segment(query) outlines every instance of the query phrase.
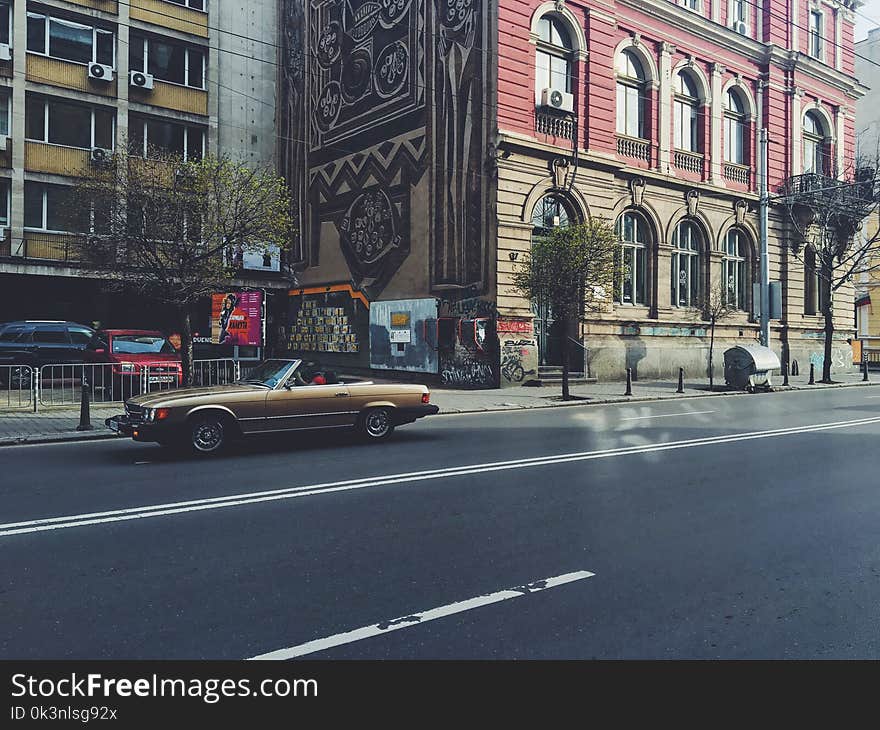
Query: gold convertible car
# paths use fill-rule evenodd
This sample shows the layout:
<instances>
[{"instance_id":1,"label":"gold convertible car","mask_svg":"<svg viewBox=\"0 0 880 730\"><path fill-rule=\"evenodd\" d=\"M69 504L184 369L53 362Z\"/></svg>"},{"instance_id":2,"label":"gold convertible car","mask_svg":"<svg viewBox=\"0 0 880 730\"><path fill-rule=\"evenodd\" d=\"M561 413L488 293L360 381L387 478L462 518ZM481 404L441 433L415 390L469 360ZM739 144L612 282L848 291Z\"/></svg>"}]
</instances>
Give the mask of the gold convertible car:
<instances>
[{"instance_id":1,"label":"gold convertible car","mask_svg":"<svg viewBox=\"0 0 880 730\"><path fill-rule=\"evenodd\" d=\"M430 393L426 386L394 383L379 384L353 378L339 379L334 373L298 359L273 359L262 362L241 381L225 385L166 391L141 395L125 401L125 414L106 419L105 425L112 430L137 441L154 442L164 445L191 445L195 451L205 453L217 452L233 438L251 434L321 428L355 428L369 440L380 440L390 435L395 427L438 412L437 406L430 404Z\"/></svg>"}]
</instances>

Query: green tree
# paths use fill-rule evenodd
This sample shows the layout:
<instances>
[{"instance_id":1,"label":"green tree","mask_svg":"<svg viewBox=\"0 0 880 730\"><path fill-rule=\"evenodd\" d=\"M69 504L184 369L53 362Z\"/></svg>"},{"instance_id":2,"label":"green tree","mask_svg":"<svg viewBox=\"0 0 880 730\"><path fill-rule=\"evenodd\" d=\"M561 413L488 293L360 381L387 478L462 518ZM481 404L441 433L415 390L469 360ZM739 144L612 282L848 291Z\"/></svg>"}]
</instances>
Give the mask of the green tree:
<instances>
[{"instance_id":1,"label":"green tree","mask_svg":"<svg viewBox=\"0 0 880 730\"><path fill-rule=\"evenodd\" d=\"M704 294L700 296L695 304L695 315L704 321L708 321L710 325L710 342L708 354L708 371L710 391L714 390L714 346L716 323L728 319L738 311L731 294L727 291L726 282L719 282L706 290Z\"/></svg>"},{"instance_id":2,"label":"green tree","mask_svg":"<svg viewBox=\"0 0 880 730\"><path fill-rule=\"evenodd\" d=\"M110 284L171 305L177 310L181 336L181 356L185 384L193 381L192 308L196 303L233 283L238 271L232 254L266 250L270 247L288 248L293 232L290 195L285 182L270 166L254 167L228 157L207 156L193 161L159 150L151 150L146 159L133 153L118 152L104 162L77 173L81 177L68 196L67 218L75 234L75 253L83 267L94 272Z\"/></svg>"},{"instance_id":3,"label":"green tree","mask_svg":"<svg viewBox=\"0 0 880 730\"><path fill-rule=\"evenodd\" d=\"M514 288L523 296L540 305L548 305L563 332L568 332L572 324L583 321L588 314L606 309L610 302L617 264L618 237L612 226L603 218L595 217L582 224L554 228L546 235L535 239L530 252L513 274ZM564 400L570 400L569 379L570 364L568 346L565 342L562 351L562 368L563 372L562 393Z\"/></svg>"}]
</instances>

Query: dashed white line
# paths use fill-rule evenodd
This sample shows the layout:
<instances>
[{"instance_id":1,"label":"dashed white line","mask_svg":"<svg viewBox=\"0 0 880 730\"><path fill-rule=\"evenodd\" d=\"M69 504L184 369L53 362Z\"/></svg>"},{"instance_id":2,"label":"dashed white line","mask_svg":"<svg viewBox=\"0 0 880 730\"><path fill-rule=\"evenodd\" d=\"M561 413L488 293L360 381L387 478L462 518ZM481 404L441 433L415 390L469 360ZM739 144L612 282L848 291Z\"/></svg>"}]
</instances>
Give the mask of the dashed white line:
<instances>
[{"instance_id":1,"label":"dashed white line","mask_svg":"<svg viewBox=\"0 0 880 730\"><path fill-rule=\"evenodd\" d=\"M596 574L586 571L578 571L537 581L521 586L495 592L396 618L376 623L320 639L262 654L251 658L255 660L283 660L295 658L402 629L422 624L449 616L507 600L521 597L589 578Z\"/></svg>"},{"instance_id":2,"label":"dashed white line","mask_svg":"<svg viewBox=\"0 0 880 730\"><path fill-rule=\"evenodd\" d=\"M666 414L658 414L633 417L624 417L619 420L639 420L657 418L664 418L680 416L690 416L695 415L715 413L717 411L711 410L709 411L681 412Z\"/></svg>"},{"instance_id":3,"label":"dashed white line","mask_svg":"<svg viewBox=\"0 0 880 730\"><path fill-rule=\"evenodd\" d=\"M546 466L575 462L762 439L876 424L880 423L880 416L754 432L730 434L684 440L555 455L377 476L200 499L73 515L39 518L20 522L0 524L0 537L148 518L297 498L397 484L458 477L467 475Z\"/></svg>"}]
</instances>

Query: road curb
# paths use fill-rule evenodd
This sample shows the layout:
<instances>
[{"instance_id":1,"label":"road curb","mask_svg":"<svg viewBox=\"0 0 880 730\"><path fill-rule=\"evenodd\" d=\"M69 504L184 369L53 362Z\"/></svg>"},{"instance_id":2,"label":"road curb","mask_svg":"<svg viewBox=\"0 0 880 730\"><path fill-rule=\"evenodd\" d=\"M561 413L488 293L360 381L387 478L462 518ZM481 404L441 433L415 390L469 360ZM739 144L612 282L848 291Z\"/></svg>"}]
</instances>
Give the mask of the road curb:
<instances>
[{"instance_id":1,"label":"road curb","mask_svg":"<svg viewBox=\"0 0 880 730\"><path fill-rule=\"evenodd\" d=\"M504 412L553 408L596 406L629 403L681 400L707 397L755 395L742 391L719 391L717 392L701 392L690 394L677 394L623 397L625 396L541 403L533 405L514 405L502 407L490 407L442 410L436 415L443 416L495 412ZM92 441L120 438L117 434L99 428L93 432L80 432L74 431L44 434L35 434L7 437L0 437L0 447L34 444L45 444ZM832 388L849 388L879 386L880 382L861 382L829 384L776 386L770 392L779 393L802 391L817 391Z\"/></svg>"}]
</instances>

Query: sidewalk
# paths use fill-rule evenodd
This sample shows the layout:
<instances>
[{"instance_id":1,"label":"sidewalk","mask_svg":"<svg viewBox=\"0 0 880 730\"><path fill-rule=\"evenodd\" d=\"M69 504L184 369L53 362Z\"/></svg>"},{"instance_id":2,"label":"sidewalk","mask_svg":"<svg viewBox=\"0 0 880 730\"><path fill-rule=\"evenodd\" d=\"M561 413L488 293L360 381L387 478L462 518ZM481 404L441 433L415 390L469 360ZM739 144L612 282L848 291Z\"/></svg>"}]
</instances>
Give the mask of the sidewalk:
<instances>
[{"instance_id":1,"label":"sidewalk","mask_svg":"<svg viewBox=\"0 0 880 730\"><path fill-rule=\"evenodd\" d=\"M578 405L659 400L704 396L745 395L739 391L718 390L709 393L707 383L685 383L684 394L677 394L677 381L635 381L632 386L633 396L625 396L625 382L610 382L573 386L570 393L577 399L565 402L561 400L561 387L521 387L487 390L459 390L433 387L431 397L432 403L439 406L441 414L463 413L557 407L569 407ZM79 420L79 407L61 408L47 407L36 413L20 410L0 410L0 446L30 443L116 438L114 434L104 427L104 419L122 411L122 404L92 405L90 419L95 430L80 432L75 430ZM773 376L774 391L880 385L880 375L871 372L871 382L863 383L861 372L834 375L833 385L808 385L808 374L791 377L789 388L782 387L782 376Z\"/></svg>"}]
</instances>

